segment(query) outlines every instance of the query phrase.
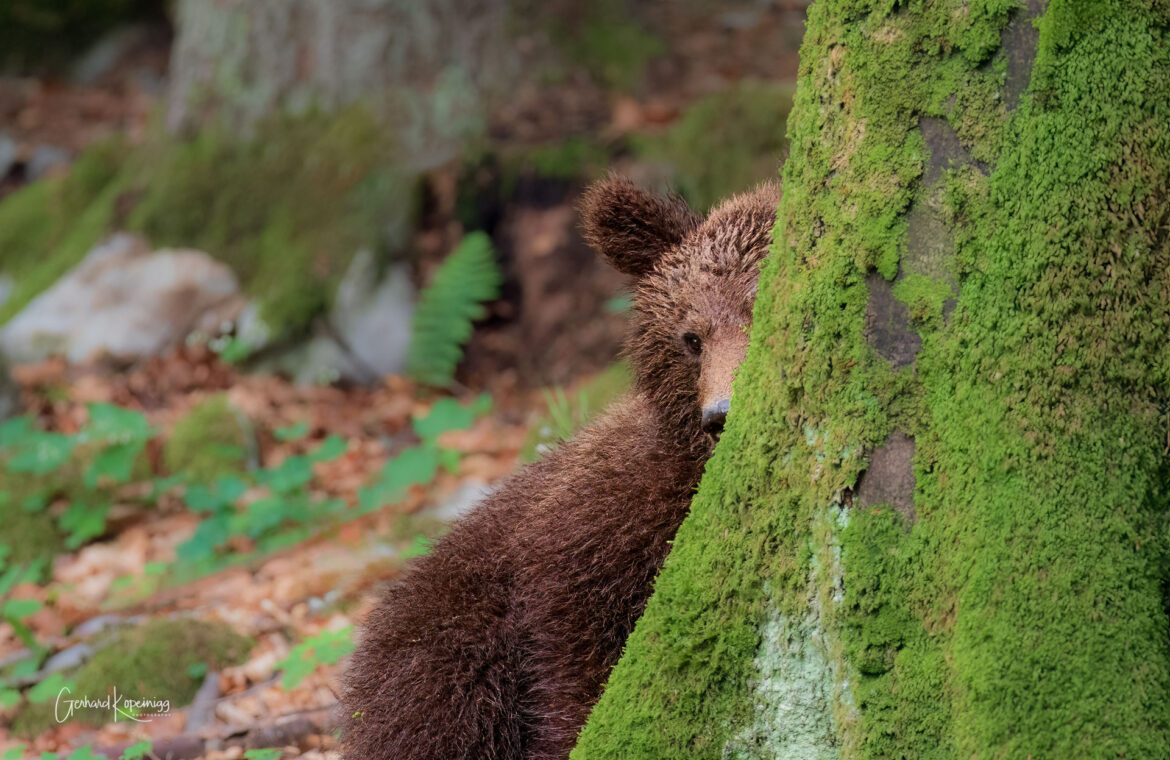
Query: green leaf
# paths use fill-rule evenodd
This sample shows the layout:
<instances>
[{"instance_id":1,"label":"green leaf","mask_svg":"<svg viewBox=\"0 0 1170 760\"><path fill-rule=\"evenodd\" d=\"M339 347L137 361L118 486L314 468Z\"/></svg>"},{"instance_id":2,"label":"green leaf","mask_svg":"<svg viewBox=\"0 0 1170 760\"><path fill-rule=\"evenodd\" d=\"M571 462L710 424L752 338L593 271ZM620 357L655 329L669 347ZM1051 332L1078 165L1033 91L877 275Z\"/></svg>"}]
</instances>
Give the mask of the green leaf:
<instances>
[{"instance_id":1,"label":"green leaf","mask_svg":"<svg viewBox=\"0 0 1170 760\"><path fill-rule=\"evenodd\" d=\"M52 432L32 431L22 438L16 449L16 453L8 460L7 467L11 472L44 475L57 469L68 461L77 442L74 437Z\"/></svg>"},{"instance_id":2,"label":"green leaf","mask_svg":"<svg viewBox=\"0 0 1170 760\"><path fill-rule=\"evenodd\" d=\"M231 535L230 525L232 516L222 514L207 519L200 523L195 532L190 539L177 547L176 554L178 559L186 561L197 561L212 557L219 546L227 542Z\"/></svg>"},{"instance_id":3,"label":"green leaf","mask_svg":"<svg viewBox=\"0 0 1170 760\"><path fill-rule=\"evenodd\" d=\"M87 407L89 415L88 423L80 436L83 441L111 444L128 443L134 441L144 441L152 436L152 432L146 417L140 412L105 403L89 403Z\"/></svg>"},{"instance_id":4,"label":"green leaf","mask_svg":"<svg viewBox=\"0 0 1170 760\"><path fill-rule=\"evenodd\" d=\"M17 444L25 438L28 434L34 430L33 421L30 417L23 416L10 419L0 424L0 448L9 448Z\"/></svg>"},{"instance_id":5,"label":"green leaf","mask_svg":"<svg viewBox=\"0 0 1170 760\"><path fill-rule=\"evenodd\" d=\"M58 754L53 752L48 752L46 751L41 753L41 760L58 760Z\"/></svg>"},{"instance_id":6,"label":"green leaf","mask_svg":"<svg viewBox=\"0 0 1170 760\"><path fill-rule=\"evenodd\" d=\"M381 482L370 486L359 488L358 495L358 505L359 513L364 515L382 508L399 500L402 494L386 487Z\"/></svg>"},{"instance_id":7,"label":"green leaf","mask_svg":"<svg viewBox=\"0 0 1170 760\"><path fill-rule=\"evenodd\" d=\"M185 478L183 474L179 473L162 478L155 478L152 482L151 492L149 498L152 501L156 501L159 496L170 491L177 486L183 483Z\"/></svg>"},{"instance_id":8,"label":"green leaf","mask_svg":"<svg viewBox=\"0 0 1170 760\"><path fill-rule=\"evenodd\" d=\"M258 480L276 493L287 493L303 487L312 480L312 462L308 457L300 456L290 456L275 468L263 471L258 475Z\"/></svg>"},{"instance_id":9,"label":"green leaf","mask_svg":"<svg viewBox=\"0 0 1170 760\"><path fill-rule=\"evenodd\" d=\"M407 354L407 373L419 382L446 387L453 379L455 370L463 354L463 346L472 334L473 322L483 317L486 311L483 304L498 297L502 277L488 236L482 232L474 232L465 236L457 248L439 266L431 282L421 293L416 306L411 328L411 339Z\"/></svg>"},{"instance_id":10,"label":"green leaf","mask_svg":"<svg viewBox=\"0 0 1170 760\"><path fill-rule=\"evenodd\" d=\"M9 599L4 602L0 609L0 617L15 619L23 619L37 612L43 608L43 603L34 599Z\"/></svg>"},{"instance_id":11,"label":"green leaf","mask_svg":"<svg viewBox=\"0 0 1170 760\"><path fill-rule=\"evenodd\" d=\"M187 487L184 493L184 501L189 510L216 513L230 511L247 490L248 486L243 480L235 476L220 476L211 487L196 485Z\"/></svg>"},{"instance_id":12,"label":"green leaf","mask_svg":"<svg viewBox=\"0 0 1170 760\"><path fill-rule=\"evenodd\" d=\"M244 515L245 533L252 538L257 538L272 528L276 527L293 514L296 510L292 500L280 495L274 495L266 498L259 499L249 505Z\"/></svg>"},{"instance_id":13,"label":"green leaf","mask_svg":"<svg viewBox=\"0 0 1170 760\"><path fill-rule=\"evenodd\" d=\"M291 650L286 658L277 663L277 667L283 670L282 685L285 689L295 688L299 684L320 665L337 663L354 650L353 625L338 631L324 631L317 635L307 638Z\"/></svg>"},{"instance_id":14,"label":"green leaf","mask_svg":"<svg viewBox=\"0 0 1170 760\"><path fill-rule=\"evenodd\" d=\"M39 683L29 689L26 695L29 701L34 704L43 704L55 699L63 688L74 688L73 684L65 678L64 674L60 672L54 672Z\"/></svg>"},{"instance_id":15,"label":"green leaf","mask_svg":"<svg viewBox=\"0 0 1170 760\"><path fill-rule=\"evenodd\" d=\"M202 680L206 675L208 671L208 666L204 661L190 665L187 669L187 674L194 680Z\"/></svg>"},{"instance_id":16,"label":"green leaf","mask_svg":"<svg viewBox=\"0 0 1170 760\"><path fill-rule=\"evenodd\" d=\"M166 563L160 562L147 562L144 567L144 574L150 576L155 576L164 574L168 567Z\"/></svg>"},{"instance_id":17,"label":"green leaf","mask_svg":"<svg viewBox=\"0 0 1170 760\"><path fill-rule=\"evenodd\" d=\"M120 760L140 760L151 752L153 743L149 740L142 740L126 748L120 756Z\"/></svg>"},{"instance_id":18,"label":"green leaf","mask_svg":"<svg viewBox=\"0 0 1170 760\"><path fill-rule=\"evenodd\" d=\"M329 435L318 448L308 455L311 462L315 463L335 460L346 452L348 445L344 438L336 435Z\"/></svg>"},{"instance_id":19,"label":"green leaf","mask_svg":"<svg viewBox=\"0 0 1170 760\"><path fill-rule=\"evenodd\" d=\"M90 488L96 488L100 481L107 479L116 484L126 484L131 478L134 465L146 442L142 440L125 443L115 444L103 450L96 456L87 469L84 478L85 485Z\"/></svg>"},{"instance_id":20,"label":"green leaf","mask_svg":"<svg viewBox=\"0 0 1170 760\"><path fill-rule=\"evenodd\" d=\"M35 656L23 660L12 667L9 676L13 679L21 680L26 679L37 673L40 667L40 658Z\"/></svg>"},{"instance_id":21,"label":"green leaf","mask_svg":"<svg viewBox=\"0 0 1170 760\"><path fill-rule=\"evenodd\" d=\"M398 455L387 462L382 471L382 485L394 493L404 494L410 486L429 483L434 480L438 465L438 449L433 446L424 445L404 449Z\"/></svg>"},{"instance_id":22,"label":"green leaf","mask_svg":"<svg viewBox=\"0 0 1170 760\"><path fill-rule=\"evenodd\" d=\"M235 365L247 359L252 352L252 346L246 341L234 336L228 336L226 340L222 341L217 347L212 348L217 351L220 359L225 363L231 365Z\"/></svg>"},{"instance_id":23,"label":"green leaf","mask_svg":"<svg viewBox=\"0 0 1170 760\"><path fill-rule=\"evenodd\" d=\"M74 502L58 519L58 527L67 534L65 544L68 549L73 550L78 548L89 540L99 536L104 532L106 525L106 517L111 505L107 503L100 503L92 505L81 502Z\"/></svg>"},{"instance_id":24,"label":"green leaf","mask_svg":"<svg viewBox=\"0 0 1170 760\"><path fill-rule=\"evenodd\" d=\"M429 538L419 535L414 537L411 544L402 552L402 558L406 560L426 555L431 551L432 544Z\"/></svg>"},{"instance_id":25,"label":"green leaf","mask_svg":"<svg viewBox=\"0 0 1170 760\"><path fill-rule=\"evenodd\" d=\"M253 749L245 751L244 756L245 760L276 760L281 757L282 750L273 748L265 748L263 749Z\"/></svg>"},{"instance_id":26,"label":"green leaf","mask_svg":"<svg viewBox=\"0 0 1170 760\"><path fill-rule=\"evenodd\" d=\"M51 500L51 493L47 490L37 490L26 497L21 504L21 508L25 513L34 514L43 511L49 504Z\"/></svg>"},{"instance_id":27,"label":"green leaf","mask_svg":"<svg viewBox=\"0 0 1170 760\"><path fill-rule=\"evenodd\" d=\"M453 449L443 449L438 449L439 465L450 474L454 475L458 473L458 469L462 456L461 452Z\"/></svg>"},{"instance_id":28,"label":"green leaf","mask_svg":"<svg viewBox=\"0 0 1170 760\"><path fill-rule=\"evenodd\" d=\"M333 498L313 502L310 506L311 515L318 517L332 517L343 514L347 511L347 506L344 500L337 498Z\"/></svg>"},{"instance_id":29,"label":"green leaf","mask_svg":"<svg viewBox=\"0 0 1170 760\"><path fill-rule=\"evenodd\" d=\"M19 704L21 698L18 690L7 688L0 688L0 709L7 710ZM21 749L17 748L17 754L14 756L11 749L5 752L2 758L21 757L20 750Z\"/></svg>"},{"instance_id":30,"label":"green leaf","mask_svg":"<svg viewBox=\"0 0 1170 760\"><path fill-rule=\"evenodd\" d=\"M11 588L22 583L36 582L39 578L44 565L43 559L29 563L13 565L7 568L0 576L0 596L6 595Z\"/></svg>"},{"instance_id":31,"label":"green leaf","mask_svg":"<svg viewBox=\"0 0 1170 760\"><path fill-rule=\"evenodd\" d=\"M276 428L273 433L277 440L284 442L296 440L305 437L308 433L310 428L307 422L303 421L299 421L293 425Z\"/></svg>"},{"instance_id":32,"label":"green leaf","mask_svg":"<svg viewBox=\"0 0 1170 760\"><path fill-rule=\"evenodd\" d=\"M67 760L104 760L104 758L99 758L99 756L94 754L90 746L86 745L75 750L68 756Z\"/></svg>"},{"instance_id":33,"label":"green leaf","mask_svg":"<svg viewBox=\"0 0 1170 760\"><path fill-rule=\"evenodd\" d=\"M482 394L468 405L461 405L457 400L449 398L441 399L434 404L425 417L414 419L412 424L415 431L424 441L433 440L443 433L456 430L464 430L470 428L477 417L489 411L492 404L491 397L487 394Z\"/></svg>"}]
</instances>

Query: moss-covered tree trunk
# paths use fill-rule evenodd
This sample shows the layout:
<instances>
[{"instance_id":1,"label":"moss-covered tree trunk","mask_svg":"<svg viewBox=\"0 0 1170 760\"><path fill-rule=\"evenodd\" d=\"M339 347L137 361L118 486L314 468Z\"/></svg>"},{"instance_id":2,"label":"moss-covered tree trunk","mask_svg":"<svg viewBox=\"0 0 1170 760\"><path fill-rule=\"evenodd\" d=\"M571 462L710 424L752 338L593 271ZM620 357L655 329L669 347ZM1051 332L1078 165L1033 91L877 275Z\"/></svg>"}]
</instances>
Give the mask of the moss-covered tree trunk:
<instances>
[{"instance_id":1,"label":"moss-covered tree trunk","mask_svg":"<svg viewBox=\"0 0 1170 760\"><path fill-rule=\"evenodd\" d=\"M1170 378L1170 5L1160 0L911 0L819 0L810 10L774 252L763 275L748 359L737 382L732 418L648 607L579 743L574 760L662 758L1170 758L1170 629L1167 616Z\"/></svg>"}]
</instances>

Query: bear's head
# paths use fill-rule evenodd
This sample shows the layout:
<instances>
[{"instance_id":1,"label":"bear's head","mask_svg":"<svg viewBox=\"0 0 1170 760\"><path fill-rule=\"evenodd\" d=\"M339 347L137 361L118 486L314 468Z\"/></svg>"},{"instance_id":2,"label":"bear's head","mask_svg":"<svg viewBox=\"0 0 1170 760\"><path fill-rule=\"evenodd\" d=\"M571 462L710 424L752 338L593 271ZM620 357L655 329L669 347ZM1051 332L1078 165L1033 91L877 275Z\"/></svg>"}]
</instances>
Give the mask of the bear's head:
<instances>
[{"instance_id":1,"label":"bear's head","mask_svg":"<svg viewBox=\"0 0 1170 760\"><path fill-rule=\"evenodd\" d=\"M638 187L625 178L612 175L592 186L584 195L581 211L586 239L619 270L634 277L635 327L626 348L634 368L639 390L652 398L681 436L689 436L694 446L707 447L719 436L730 405L732 381L745 356L760 266L771 240L781 188L776 183L764 184L754 191L725 200L704 219L695 214L680 197L654 194Z\"/></svg>"}]
</instances>

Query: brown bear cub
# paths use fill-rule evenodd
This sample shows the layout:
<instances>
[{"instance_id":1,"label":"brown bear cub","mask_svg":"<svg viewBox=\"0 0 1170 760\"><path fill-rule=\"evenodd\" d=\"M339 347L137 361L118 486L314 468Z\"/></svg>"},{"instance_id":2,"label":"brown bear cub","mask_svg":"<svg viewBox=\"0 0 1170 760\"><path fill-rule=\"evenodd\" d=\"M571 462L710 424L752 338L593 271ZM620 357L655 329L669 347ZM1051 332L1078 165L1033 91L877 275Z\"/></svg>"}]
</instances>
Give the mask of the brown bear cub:
<instances>
[{"instance_id":1,"label":"brown bear cub","mask_svg":"<svg viewBox=\"0 0 1170 760\"><path fill-rule=\"evenodd\" d=\"M772 184L726 201L701 220L679 198L656 196L614 175L587 191L581 208L587 240L620 270L634 276L636 325L626 349L636 373L636 388L596 424L502 485L413 566L370 614L344 683L342 756L348 760L499 760L567 757L647 599L727 414L733 376L744 357L759 267L770 241L780 189Z\"/></svg>"}]
</instances>

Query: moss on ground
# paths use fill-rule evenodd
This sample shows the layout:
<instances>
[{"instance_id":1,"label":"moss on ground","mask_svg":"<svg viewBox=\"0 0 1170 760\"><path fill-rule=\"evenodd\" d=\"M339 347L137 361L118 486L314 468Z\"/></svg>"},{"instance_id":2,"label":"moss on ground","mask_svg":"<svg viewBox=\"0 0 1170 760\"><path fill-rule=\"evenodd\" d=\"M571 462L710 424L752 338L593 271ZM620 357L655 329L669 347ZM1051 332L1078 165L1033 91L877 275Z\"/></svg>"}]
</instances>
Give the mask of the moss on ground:
<instances>
[{"instance_id":1,"label":"moss on ground","mask_svg":"<svg viewBox=\"0 0 1170 760\"><path fill-rule=\"evenodd\" d=\"M907 4L868 0L826 0L810 6L776 241L762 278L749 357L739 375L730 421L651 600L573 755L575 759L767 757L768 746L741 742L746 728L779 735L787 719L758 662L770 620L812 621L787 641L790 658L817 640L830 658L823 671L836 681L833 742L784 755L791 758L1161 758L1170 744L1170 625L1167 618L1166 441L1170 357L1163 348L1170 323L1170 132L1170 37L1164 4L1051 0L1042 18L1030 87L1013 113L1004 108L1001 34L1019 5L1011 0L924 0ZM952 268L959 288L953 313L937 315L941 287L903 279L900 294L923 308L916 365L896 371L867 342L866 317L873 271L893 280L907 254L907 212L928 195L921 182L930 156L917 124L924 115L946 121L972 157L991 165L989 178L969 166L944 173L942 217L955 237ZM896 429L914 437L915 519L908 522L885 503L853 507L847 527L825 527L877 447Z\"/></svg>"},{"instance_id":2,"label":"moss on ground","mask_svg":"<svg viewBox=\"0 0 1170 760\"><path fill-rule=\"evenodd\" d=\"M203 673L242 663L253 644L226 624L185 618L154 620L140 626L123 629L98 649L89 661L68 678L74 685L70 698L100 700L116 691L119 696L128 699L167 701L172 711L191 703L202 681ZM27 706L14 721L13 730L21 735L34 735L55 724L54 703ZM91 725L100 725L113 720L114 716L103 708L78 708L71 719Z\"/></svg>"},{"instance_id":3,"label":"moss on ground","mask_svg":"<svg viewBox=\"0 0 1170 760\"><path fill-rule=\"evenodd\" d=\"M118 141L100 144L84 153L67 177L35 183L0 202L0 271L16 280L16 292L0 309L0 323L5 322L76 263L115 226L144 234L157 247L189 247L203 250L232 267L246 292L258 301L262 318L279 334L299 331L330 304L334 290L356 250L364 246L380 250L398 247L409 233L414 182L396 170L388 134L363 110L355 108L335 114L276 119L260 126L253 138L239 140L212 128L188 140L157 134L133 150Z\"/></svg>"},{"instance_id":4,"label":"moss on ground","mask_svg":"<svg viewBox=\"0 0 1170 760\"><path fill-rule=\"evenodd\" d=\"M198 404L174 424L163 446L163 461L169 473L182 473L192 483L209 483L221 476L242 473L246 467L251 442L251 431L245 418L229 404L226 394L216 394Z\"/></svg>"},{"instance_id":5,"label":"moss on ground","mask_svg":"<svg viewBox=\"0 0 1170 760\"><path fill-rule=\"evenodd\" d=\"M662 134L637 136L632 140L635 153L645 160L664 165L668 169L672 183L694 208L704 212L720 200L734 193L746 191L762 181L774 177L785 148L784 127L791 105L793 88L786 83L744 81L693 103L678 121Z\"/></svg>"},{"instance_id":6,"label":"moss on ground","mask_svg":"<svg viewBox=\"0 0 1170 760\"><path fill-rule=\"evenodd\" d=\"M13 477L6 473L0 478L0 524L3 528L0 544L7 548L4 559L6 565L22 565L40 561L47 566L56 555L64 550L65 537L58 530L55 519L44 509L29 510L25 506L26 500L32 495L22 484L13 482Z\"/></svg>"}]
</instances>

